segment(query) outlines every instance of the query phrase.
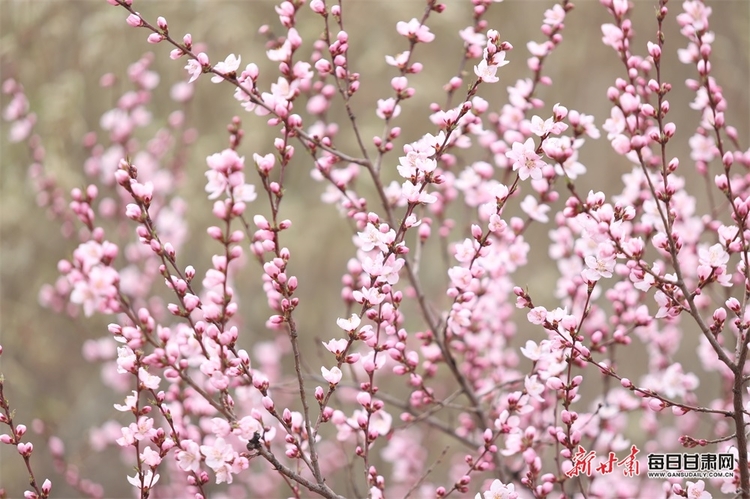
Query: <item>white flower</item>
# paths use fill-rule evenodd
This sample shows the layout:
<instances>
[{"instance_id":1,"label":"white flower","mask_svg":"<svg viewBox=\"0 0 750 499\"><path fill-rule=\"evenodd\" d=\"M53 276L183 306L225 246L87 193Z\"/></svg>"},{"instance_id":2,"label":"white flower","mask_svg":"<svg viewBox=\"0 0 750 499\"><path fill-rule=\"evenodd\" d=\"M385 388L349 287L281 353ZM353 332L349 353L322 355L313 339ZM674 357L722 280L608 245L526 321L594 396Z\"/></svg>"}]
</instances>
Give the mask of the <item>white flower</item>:
<instances>
[{"instance_id":1,"label":"white flower","mask_svg":"<svg viewBox=\"0 0 750 499\"><path fill-rule=\"evenodd\" d=\"M545 385L538 381L538 375L534 375L530 377L526 376L524 384L527 394L531 397L543 403L544 399L541 395L545 392Z\"/></svg>"},{"instance_id":2,"label":"white flower","mask_svg":"<svg viewBox=\"0 0 750 499\"><path fill-rule=\"evenodd\" d=\"M357 329L361 323L361 319L356 314L352 314L349 320L341 318L337 318L337 325L341 328L346 331L353 331Z\"/></svg>"},{"instance_id":3,"label":"white flower","mask_svg":"<svg viewBox=\"0 0 750 499\"><path fill-rule=\"evenodd\" d=\"M515 492L515 488L514 484L504 484L499 480L494 480L489 491L485 491L483 495L477 494L474 499L517 499L519 495Z\"/></svg>"},{"instance_id":4,"label":"white flower","mask_svg":"<svg viewBox=\"0 0 750 499\"><path fill-rule=\"evenodd\" d=\"M154 475L151 470L147 470L143 476L141 481L141 475L137 473L134 477L127 476L127 480L134 486L142 490L146 490L149 489L159 481L160 475L158 474ZM141 483L144 483L142 488Z\"/></svg>"},{"instance_id":5,"label":"white flower","mask_svg":"<svg viewBox=\"0 0 750 499\"><path fill-rule=\"evenodd\" d=\"M148 389L155 390L159 388L160 378L157 376L149 374L143 367L140 367L138 375L140 383L146 388Z\"/></svg>"},{"instance_id":6,"label":"white flower","mask_svg":"<svg viewBox=\"0 0 750 499\"><path fill-rule=\"evenodd\" d=\"M723 267L729 261L729 255L721 244L717 243L708 248L703 247L699 249L698 256L699 254L699 261L702 265L706 265L714 268Z\"/></svg>"},{"instance_id":7,"label":"white flower","mask_svg":"<svg viewBox=\"0 0 750 499\"><path fill-rule=\"evenodd\" d=\"M222 173L213 170L209 170L205 172L208 181L205 187L205 191L209 193L209 199L216 199L224 193L228 184L226 176Z\"/></svg>"},{"instance_id":8,"label":"white flower","mask_svg":"<svg viewBox=\"0 0 750 499\"><path fill-rule=\"evenodd\" d=\"M233 54L229 54L225 60L225 61L217 63L214 67L214 70L224 75L227 75L231 73L235 73L239 67L241 59L241 57L237 57ZM217 83L221 82L225 79L218 75L214 75L211 80L212 82Z\"/></svg>"},{"instance_id":9,"label":"white flower","mask_svg":"<svg viewBox=\"0 0 750 499\"><path fill-rule=\"evenodd\" d=\"M582 272L582 276L588 281L592 282L597 281L602 277L608 278L611 277L615 266L615 256L601 254L597 256L591 255L586 256L585 261L588 268Z\"/></svg>"},{"instance_id":10,"label":"white flower","mask_svg":"<svg viewBox=\"0 0 750 499\"><path fill-rule=\"evenodd\" d=\"M198 60L194 59L190 59L185 67L190 75L189 83L194 82L202 73L202 65Z\"/></svg>"},{"instance_id":11,"label":"white flower","mask_svg":"<svg viewBox=\"0 0 750 499\"><path fill-rule=\"evenodd\" d=\"M125 399L125 404L123 405L118 404L114 404L114 408L119 411L123 412L127 412L133 410L137 405L137 393L135 390L131 392L134 395L127 396Z\"/></svg>"},{"instance_id":12,"label":"white flower","mask_svg":"<svg viewBox=\"0 0 750 499\"><path fill-rule=\"evenodd\" d=\"M200 451L206 458L206 465L216 472L224 466L227 462L231 462L234 456L234 452L232 448L223 438L219 437L214 441L213 445L204 445L200 446Z\"/></svg>"},{"instance_id":13,"label":"white flower","mask_svg":"<svg viewBox=\"0 0 750 499\"><path fill-rule=\"evenodd\" d=\"M343 339L332 339L327 343L323 342L324 347L330 352L336 355L341 354L346 348L348 344L347 340Z\"/></svg>"},{"instance_id":14,"label":"white flower","mask_svg":"<svg viewBox=\"0 0 750 499\"><path fill-rule=\"evenodd\" d=\"M487 61L483 59L479 64L474 67L474 71L476 76L480 78L484 82L489 83L493 83L499 81L499 79L496 74L498 67L494 65L488 65Z\"/></svg>"},{"instance_id":15,"label":"white flower","mask_svg":"<svg viewBox=\"0 0 750 499\"><path fill-rule=\"evenodd\" d=\"M520 349L523 355L529 359L533 361L538 361L541 357L543 353L542 348L533 341L531 340L527 340L525 347L521 347Z\"/></svg>"},{"instance_id":16,"label":"white flower","mask_svg":"<svg viewBox=\"0 0 750 499\"><path fill-rule=\"evenodd\" d=\"M257 198L257 194L254 185L245 183L240 185L235 186L232 190L232 194L235 200L235 201L252 202Z\"/></svg>"},{"instance_id":17,"label":"white flower","mask_svg":"<svg viewBox=\"0 0 750 499\"><path fill-rule=\"evenodd\" d=\"M200 469L201 456L198 444L190 440L182 440L180 443L184 450L177 451L177 459L179 467L186 472L196 472Z\"/></svg>"},{"instance_id":18,"label":"white flower","mask_svg":"<svg viewBox=\"0 0 750 499\"><path fill-rule=\"evenodd\" d=\"M332 385L338 384L342 377L342 373L340 369L335 366L329 370L325 367L321 367L321 371L324 378Z\"/></svg>"},{"instance_id":19,"label":"white flower","mask_svg":"<svg viewBox=\"0 0 750 499\"><path fill-rule=\"evenodd\" d=\"M544 224L549 221L549 219L546 213L550 210L550 206L543 204L539 204L535 197L531 195L527 195L525 199L521 202L520 206L525 213L532 219Z\"/></svg>"}]
</instances>

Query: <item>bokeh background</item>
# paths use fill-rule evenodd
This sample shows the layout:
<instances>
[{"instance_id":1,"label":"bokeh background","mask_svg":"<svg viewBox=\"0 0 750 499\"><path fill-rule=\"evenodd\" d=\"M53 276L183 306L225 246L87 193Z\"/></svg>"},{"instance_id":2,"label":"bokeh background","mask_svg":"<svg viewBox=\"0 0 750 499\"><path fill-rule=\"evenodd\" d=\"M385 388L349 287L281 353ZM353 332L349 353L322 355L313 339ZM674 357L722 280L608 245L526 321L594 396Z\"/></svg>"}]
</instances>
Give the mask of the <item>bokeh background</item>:
<instances>
[{"instance_id":1,"label":"bokeh background","mask_svg":"<svg viewBox=\"0 0 750 499\"><path fill-rule=\"evenodd\" d=\"M112 404L122 399L101 384L98 366L85 363L80 352L85 341L106 336L107 317L69 319L39 306L39 288L57 278L56 261L70 256L77 243L61 238L59 223L49 220L38 206L26 170L31 161L23 144L9 144L6 122L0 131L0 343L4 347L0 368L19 423L38 418L65 441L69 459L86 475L106 485L107 497L128 497L132 492L122 473L132 471L113 454L98 455L87 449L87 429L112 417ZM14 78L24 85L47 153L45 166L65 190L85 184L82 166L88 155L80 140L87 131L99 131L99 116L112 107L124 88L101 89L98 80L107 72L126 82L126 67L151 50L161 79L152 107L157 122L178 106L168 98L171 85L186 78L183 61L170 61L168 46L146 44L147 31L128 27L124 10L100 1L0 0L0 78ZM352 253L351 228L332 207L318 202L324 187L310 179L310 162L300 153L291 172L281 215L296 222L285 241L292 251L292 271L300 280L298 317L310 344L335 336L335 319L346 313L339 299L341 276ZM594 116L599 127L610 113L605 91L624 70L611 49L602 45L600 25L611 20L597 0L580 0L567 19L563 43L544 64L555 85L539 89L547 114L555 102ZM205 75L196 83L195 96L187 110L188 122L199 132L188 161L188 176L182 195L189 203L189 224L195 235L182 252L183 261L205 272L215 245L203 234L211 222L210 203L203 193L205 157L226 147L226 125L236 113L243 117L246 136L241 154L270 153L272 132L261 119L240 110L228 87L213 85ZM213 63L232 53L242 55L243 65L254 60L265 70L265 37L257 32L263 23L280 32L273 1L137 1L134 7L147 19L166 16L172 34L192 33L194 42L205 42ZM395 74L383 58L404 51L407 43L395 34L395 22L421 16L425 4L415 0L352 0L344 3L354 69L362 74L362 86L352 102L365 140L381 132L382 123L374 117L376 99L391 96L389 80ZM463 47L457 33L471 22L471 2L450 0L445 14L431 16L429 26L438 37L432 44L419 46L417 54L426 71L409 79L418 95L406 103L397 123L403 130L402 141L413 141L429 130L428 105L445 100L440 86L457 72ZM750 145L750 2L743 0L712 1L711 29L717 34L712 57L716 76L730 105L726 119L738 129L741 144ZM491 8L488 25L515 46L498 84L482 86L480 93L496 110L507 101L506 86L527 75L525 42L543 40L539 27L544 11L555 2L539 0L508 0ZM688 140L700 116L686 105L693 99L682 82L695 76L694 68L678 63L675 49L687 46L673 22L680 3L672 2L668 25L663 75L673 83L671 119L678 124L678 135L670 145L671 154L679 156L690 184L701 185L689 160ZM528 232L534 264L517 274L517 282L528 287L537 302L552 308L557 271L547 255L549 226L536 225ZM620 176L631 169L627 162L613 155L605 139L586 145L580 158L590 172L577 183L580 193L593 189L613 193L621 190ZM269 341L275 336L263 326L269 313L261 293L258 267L249 263L236 283L247 326L246 343ZM22 462L13 449L0 446L0 484L12 498L21 496L26 484ZM636 0L634 18L637 51L643 54L655 31L654 1ZM39 477L52 477L57 497L77 497L53 471L39 438L30 438L38 445L33 457ZM321 22L306 9L298 30L309 41L322 31ZM700 370L694 350L697 339L687 330L681 352L684 364ZM444 264L433 246L434 270L424 273L427 284L444 285ZM519 345L529 338L540 339L540 332L521 324ZM718 386L712 377L700 380L707 395ZM643 365L643 357L626 366L635 378ZM704 189L696 189L699 209L706 207ZM267 87L273 73L264 72L260 82ZM261 202L250 208L264 212Z\"/></svg>"}]
</instances>

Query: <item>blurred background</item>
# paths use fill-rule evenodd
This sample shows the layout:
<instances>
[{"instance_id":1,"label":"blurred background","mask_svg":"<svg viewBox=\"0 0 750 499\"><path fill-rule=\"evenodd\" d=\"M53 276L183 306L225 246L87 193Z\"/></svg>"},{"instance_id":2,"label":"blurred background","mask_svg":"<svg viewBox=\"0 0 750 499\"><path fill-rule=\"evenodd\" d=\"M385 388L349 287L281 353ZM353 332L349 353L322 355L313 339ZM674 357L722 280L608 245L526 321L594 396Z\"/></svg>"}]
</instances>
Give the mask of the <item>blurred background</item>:
<instances>
[{"instance_id":1,"label":"blurred background","mask_svg":"<svg viewBox=\"0 0 750 499\"><path fill-rule=\"evenodd\" d=\"M31 162L25 144L9 144L7 123L1 123L0 139L0 342L4 349L0 365L18 422L29 424L36 417L48 423L48 430L64 439L68 460L105 487L108 497L128 497L133 493L122 472L133 472L113 454L102 456L88 450L87 429L112 417L111 406L122 398L102 385L98 365L85 363L80 352L85 341L106 336L107 317L70 319L39 306L40 287L57 279L56 262L70 256L77 242L61 238L59 223L48 219L37 203L26 171ZM171 61L167 45L148 45L145 31L127 26L125 11L101 1L0 0L0 78L13 78L24 85L46 152L45 166L66 193L87 183L81 168L88 155L81 141L86 132L98 131L101 114L113 107L125 86L102 90L98 79L107 72L126 82L126 68L150 50L156 55L153 67L162 77L151 106L157 127L177 105L168 96L172 84L187 80L183 60ZM282 214L296 225L283 236L293 255L291 270L300 280L298 318L310 343L336 337L335 320L346 312L340 300L341 277L353 252L350 229L332 206L318 202L325 186L310 179L310 162L300 151L290 174ZM187 110L188 124L199 132L190 153L182 196L188 203L188 219L193 235L180 256L204 273L217 246L204 235L206 226L213 223L203 186L206 156L227 147L226 126L234 115L241 115L247 136L240 151L249 164L253 153L271 153L273 132L262 119L240 109L227 86L214 86L205 75L195 83L195 95ZM567 17L563 43L545 63L545 74L553 79L553 87L540 87L538 96L547 102L540 116L547 116L555 103L595 116L598 128L610 114L605 91L624 72L613 51L601 43L600 24L612 21L597 0L581 0ZM273 1L137 1L133 7L153 23L158 15L167 18L172 36L192 33L194 43L204 42L213 63L232 53L242 55L242 67L252 61L260 65L262 89L277 77L264 56L266 37L257 33L262 24L281 34ZM407 49L406 41L395 33L396 22L422 16L424 2L414 0L353 0L343 3L354 69L361 73L361 88L352 101L366 143L383 128L374 113L377 99L391 96L389 79L396 74L383 59ZM417 95L405 103L396 124L402 127L402 144L435 129L428 123L428 104L446 100L441 87L458 69L463 47L457 32L471 23L471 3L457 0L427 22L437 41L418 46L416 58L425 65L424 73L408 78ZM744 0L712 1L711 29L717 34L712 57L714 73L729 103L726 120L738 129L742 146L750 145L750 3ZM507 100L506 87L528 76L526 42L544 40L539 30L544 11L555 3L541 0L509 0L491 7L488 25L515 46L497 84L482 86L479 94L497 111ZM700 118L687 105L694 97L684 86L685 78L696 78L695 70L678 62L675 51L688 45L673 21L681 4L674 1L667 24L663 76L673 84L670 119L678 124L678 134L669 151L682 159L682 175L699 185L686 144ZM527 234L535 264L518 272L516 283L527 286L536 302L554 309L553 287L559 274L547 255L549 225L534 224ZM620 176L630 170L628 162L613 155L605 138L586 144L580 159L589 171L577 184L580 193L593 189L613 193L622 190ZM275 338L263 325L269 313L260 285L258 265L248 263L236 284L250 344ZM26 484L22 460L7 446L0 446L0 484L11 497L21 497ZM637 0L634 15L636 53L643 54L656 29L653 1ZM77 497L51 470L51 463L38 437L30 437L39 450L32 455L38 478L51 477L57 497ZM323 27L306 7L297 27L305 41L317 38ZM699 368L694 350L697 335L686 334L682 351L684 365ZM428 283L445 285L443 263L426 277ZM542 339L521 320L519 345L527 338ZM387 179L394 178L398 154L391 154ZM699 211L707 206L703 189L696 189ZM710 392L717 380L701 379L702 389ZM263 203L256 201L250 208L266 214ZM332 110L345 128L340 105ZM456 230L451 238L461 240L464 234ZM1 95L0 104L7 106L8 96ZM638 374L638 363L628 367ZM516 203L509 215L519 213Z\"/></svg>"}]
</instances>

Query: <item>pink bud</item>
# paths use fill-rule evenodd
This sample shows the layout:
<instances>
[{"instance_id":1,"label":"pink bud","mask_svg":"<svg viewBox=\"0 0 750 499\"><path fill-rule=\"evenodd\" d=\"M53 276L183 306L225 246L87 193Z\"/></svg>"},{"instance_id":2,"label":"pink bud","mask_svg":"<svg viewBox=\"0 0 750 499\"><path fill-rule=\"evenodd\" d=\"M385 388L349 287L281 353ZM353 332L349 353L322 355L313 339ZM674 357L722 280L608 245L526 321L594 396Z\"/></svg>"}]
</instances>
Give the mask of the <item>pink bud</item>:
<instances>
[{"instance_id":1,"label":"pink bud","mask_svg":"<svg viewBox=\"0 0 750 499\"><path fill-rule=\"evenodd\" d=\"M486 443L489 443L492 439L492 432L489 428L484 431L483 438Z\"/></svg>"},{"instance_id":2,"label":"pink bud","mask_svg":"<svg viewBox=\"0 0 750 499\"><path fill-rule=\"evenodd\" d=\"M221 229L216 226L212 226L207 229L207 231L208 235L214 239L217 240L222 240L223 238L223 233Z\"/></svg>"},{"instance_id":3,"label":"pink bud","mask_svg":"<svg viewBox=\"0 0 750 499\"><path fill-rule=\"evenodd\" d=\"M139 16L137 12L136 14L130 14L127 18L126 20L127 24L133 27L138 27L142 25L142 20L140 16Z\"/></svg>"},{"instance_id":4,"label":"pink bud","mask_svg":"<svg viewBox=\"0 0 750 499\"><path fill-rule=\"evenodd\" d=\"M689 410L679 406L672 406L672 413L676 416L681 416L689 412Z\"/></svg>"},{"instance_id":5,"label":"pink bud","mask_svg":"<svg viewBox=\"0 0 750 499\"><path fill-rule=\"evenodd\" d=\"M741 310L740 302L736 298L732 297L727 300L726 299L725 305L736 314L739 314Z\"/></svg>"},{"instance_id":6,"label":"pink bud","mask_svg":"<svg viewBox=\"0 0 750 499\"><path fill-rule=\"evenodd\" d=\"M655 398L652 398L648 400L648 405L651 410L655 412L659 412L665 408L665 404L660 400Z\"/></svg>"},{"instance_id":7,"label":"pink bud","mask_svg":"<svg viewBox=\"0 0 750 499\"><path fill-rule=\"evenodd\" d=\"M722 162L725 168L728 169L733 165L734 159L732 152L727 152L723 155L722 159Z\"/></svg>"},{"instance_id":8,"label":"pink bud","mask_svg":"<svg viewBox=\"0 0 750 499\"><path fill-rule=\"evenodd\" d=\"M365 392L359 392L356 398L357 402L364 407L368 407L370 405L371 401L371 397L369 393Z\"/></svg>"},{"instance_id":9,"label":"pink bud","mask_svg":"<svg viewBox=\"0 0 750 499\"><path fill-rule=\"evenodd\" d=\"M552 377L548 378L546 384L550 389L555 390L559 390L563 388L564 384L560 378L556 377Z\"/></svg>"},{"instance_id":10,"label":"pink bud","mask_svg":"<svg viewBox=\"0 0 750 499\"><path fill-rule=\"evenodd\" d=\"M22 456L26 457L30 456L33 451L33 444L29 442L30 443L19 443L17 446L18 451Z\"/></svg>"},{"instance_id":11,"label":"pink bud","mask_svg":"<svg viewBox=\"0 0 750 499\"><path fill-rule=\"evenodd\" d=\"M654 60L654 61L658 61L660 59L661 55L661 49L658 45L651 42L648 42L647 44L649 55L651 55Z\"/></svg>"},{"instance_id":12,"label":"pink bud","mask_svg":"<svg viewBox=\"0 0 750 499\"><path fill-rule=\"evenodd\" d=\"M312 0L311 4L310 2L310 7L313 11L314 12L318 14L324 14L325 12L325 2L322 0Z\"/></svg>"}]
</instances>

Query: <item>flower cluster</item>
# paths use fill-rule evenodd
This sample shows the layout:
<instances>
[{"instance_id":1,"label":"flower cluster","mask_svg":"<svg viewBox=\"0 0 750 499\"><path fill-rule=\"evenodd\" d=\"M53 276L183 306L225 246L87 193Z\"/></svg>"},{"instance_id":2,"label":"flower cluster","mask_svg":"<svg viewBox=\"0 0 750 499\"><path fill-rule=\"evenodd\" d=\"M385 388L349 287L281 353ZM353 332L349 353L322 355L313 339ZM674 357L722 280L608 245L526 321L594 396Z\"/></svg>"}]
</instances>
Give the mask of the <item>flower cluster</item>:
<instances>
[{"instance_id":1,"label":"flower cluster","mask_svg":"<svg viewBox=\"0 0 750 499\"><path fill-rule=\"evenodd\" d=\"M108 335L83 345L85 360L102 364L102 380L119 394L110 407L129 421L111 419L90 432L95 450L116 446L131 465L126 479L141 497L270 496L287 487L291 496L443 497L464 494L480 499L665 496L710 499L712 489L750 499L750 467L746 437L750 268L750 151L742 151L723 91L712 71L711 9L699 0L687 0L675 20L688 43L677 56L696 73L687 83L700 121L684 154L673 140L683 128L668 120L672 88L662 58L670 13L666 0L656 2L656 39L637 49L628 0L601 0L611 21L601 27L603 43L614 51L622 73L603 94L611 107L598 128L593 115L542 98L541 86L556 88L544 65L560 46L573 3L561 0L543 13L539 40L526 43L529 77L508 83L506 103L496 106L488 96L517 52L487 21L493 0L472 0L473 22L457 34L463 49L460 71L444 84L445 104L431 103L425 129L408 139L399 124L417 104L423 45L437 42L429 24L451 6L430 0L422 17L395 23L403 52L384 56L389 86L359 115L352 99L365 85L352 50L355 34L345 29L343 4L286 0L275 7L280 35L265 26L267 60L241 65L242 55L215 58L189 33L174 37L164 16L152 21L135 10L131 0L109 0L151 44L167 45L187 74L169 92L177 109L161 124L149 109L160 80L149 53L128 68L129 87L99 122L106 138L86 135L85 184L66 195L44 165L44 151L34 129L37 119L19 82L3 83L10 140L28 143L34 161L29 170L40 205L61 223L63 237L79 236L71 256L58 262L59 279L39 292L42 305L73 316L108 316ZM321 282L304 283L301 252L289 242L300 224L285 217L296 190L290 174L307 167L322 200L350 232L350 245L324 240L306 243L348 248L336 321L310 339L303 309ZM589 456L630 452L636 468L638 445L652 452L700 446L731 456L730 475L684 483L604 470L584 480L576 478ZM184 108L208 74L218 92L232 93L245 117L229 122L227 144L205 157L203 198L183 198L196 136ZM630 164L620 187L582 188L582 177L599 165L581 163L586 142L605 138L614 155ZM14 423L0 380L0 423L11 428L0 443L15 446L30 472L29 498L48 497L52 483L37 485L30 462L33 444L21 440L27 427ZM557 267L557 280L542 275L546 290L529 283L541 246L529 234L543 227L551 242L543 248ZM203 233L212 253L205 261L187 262L201 234L191 232L187 208L210 212L213 220ZM247 143L243 121L262 122L275 134L270 144ZM721 387L711 400L703 400L701 374L717 372ZM680 362L677 351L694 335L700 365ZM708 211L685 165L691 161L704 181ZM254 266L259 276L255 291L266 301L242 298ZM93 497L104 495L98 487L71 477L70 484ZM323 35L312 41L297 26L319 21ZM50 440L54 458L63 471L61 444ZM640 356L648 370L635 373L628 363ZM348 122L334 121L335 107L344 106ZM261 341L252 328L264 326L271 340ZM100 85L113 88L117 77L107 74Z\"/></svg>"}]
</instances>

